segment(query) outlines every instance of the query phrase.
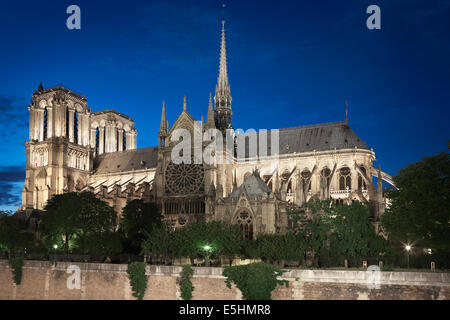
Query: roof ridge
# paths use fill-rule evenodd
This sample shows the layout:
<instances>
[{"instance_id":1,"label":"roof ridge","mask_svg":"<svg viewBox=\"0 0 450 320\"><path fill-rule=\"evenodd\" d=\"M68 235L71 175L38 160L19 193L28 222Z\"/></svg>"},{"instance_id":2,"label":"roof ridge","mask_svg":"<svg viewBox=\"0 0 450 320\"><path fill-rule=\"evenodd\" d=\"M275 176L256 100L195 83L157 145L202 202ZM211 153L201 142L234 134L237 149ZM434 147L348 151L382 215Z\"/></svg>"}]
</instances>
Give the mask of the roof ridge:
<instances>
[{"instance_id":1,"label":"roof ridge","mask_svg":"<svg viewBox=\"0 0 450 320\"><path fill-rule=\"evenodd\" d=\"M280 131L282 130L284 131L289 130L304 129L302 128L308 129L306 128L325 127L339 125L349 125L344 121L337 121L333 122L329 122L316 124L305 125L292 127L285 128L281 128L279 129Z\"/></svg>"}]
</instances>

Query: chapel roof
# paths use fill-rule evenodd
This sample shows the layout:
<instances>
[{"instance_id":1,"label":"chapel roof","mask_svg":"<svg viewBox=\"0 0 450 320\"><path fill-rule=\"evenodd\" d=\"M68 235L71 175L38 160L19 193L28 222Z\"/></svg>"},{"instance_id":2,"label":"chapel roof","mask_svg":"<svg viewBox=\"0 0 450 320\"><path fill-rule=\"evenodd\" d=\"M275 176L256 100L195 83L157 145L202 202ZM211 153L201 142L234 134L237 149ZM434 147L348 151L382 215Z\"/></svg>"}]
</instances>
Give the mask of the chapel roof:
<instances>
[{"instance_id":1,"label":"chapel roof","mask_svg":"<svg viewBox=\"0 0 450 320\"><path fill-rule=\"evenodd\" d=\"M231 193L230 197L239 197L244 190L249 196L260 195L265 194L269 194L272 192L265 182L260 178L259 172L255 170L238 188Z\"/></svg>"}]
</instances>

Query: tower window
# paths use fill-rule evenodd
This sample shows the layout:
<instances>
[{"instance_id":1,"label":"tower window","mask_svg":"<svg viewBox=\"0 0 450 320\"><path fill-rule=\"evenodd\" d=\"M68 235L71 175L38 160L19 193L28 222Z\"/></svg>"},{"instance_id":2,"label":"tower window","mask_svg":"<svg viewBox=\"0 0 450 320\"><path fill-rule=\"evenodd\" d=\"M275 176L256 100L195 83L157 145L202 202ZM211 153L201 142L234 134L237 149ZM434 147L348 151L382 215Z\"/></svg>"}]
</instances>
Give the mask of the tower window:
<instances>
[{"instance_id":1,"label":"tower window","mask_svg":"<svg viewBox=\"0 0 450 320\"><path fill-rule=\"evenodd\" d=\"M48 122L48 112L46 107L44 110L43 128L43 138L44 140L47 139Z\"/></svg>"},{"instance_id":2,"label":"tower window","mask_svg":"<svg viewBox=\"0 0 450 320\"><path fill-rule=\"evenodd\" d=\"M95 141L95 154L98 155L99 153L99 129L97 126L96 130Z\"/></svg>"},{"instance_id":3,"label":"tower window","mask_svg":"<svg viewBox=\"0 0 450 320\"><path fill-rule=\"evenodd\" d=\"M75 110L74 117L73 131L74 139L74 143L78 144L78 114Z\"/></svg>"},{"instance_id":4,"label":"tower window","mask_svg":"<svg viewBox=\"0 0 450 320\"><path fill-rule=\"evenodd\" d=\"M124 151L128 150L126 149L127 145L126 140L126 134L124 130L123 135L123 140L122 138L123 142L123 151Z\"/></svg>"}]
</instances>

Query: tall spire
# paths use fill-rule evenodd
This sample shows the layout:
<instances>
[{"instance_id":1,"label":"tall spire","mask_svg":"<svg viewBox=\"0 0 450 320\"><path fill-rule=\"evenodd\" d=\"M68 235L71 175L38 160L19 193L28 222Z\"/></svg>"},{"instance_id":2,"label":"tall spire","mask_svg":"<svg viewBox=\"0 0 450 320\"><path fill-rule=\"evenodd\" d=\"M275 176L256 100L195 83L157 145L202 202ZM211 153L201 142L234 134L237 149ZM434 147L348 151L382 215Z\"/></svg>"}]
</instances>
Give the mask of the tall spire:
<instances>
[{"instance_id":1,"label":"tall spire","mask_svg":"<svg viewBox=\"0 0 450 320\"><path fill-rule=\"evenodd\" d=\"M164 133L167 132L167 123L165 109L165 101L163 101L162 111L161 120L160 129L160 133Z\"/></svg>"},{"instance_id":2,"label":"tall spire","mask_svg":"<svg viewBox=\"0 0 450 320\"><path fill-rule=\"evenodd\" d=\"M168 122L166 119L165 107L165 103L163 100L162 112L161 119L160 130L158 136L159 143L159 147L163 147L165 144L165 139L167 135L168 127Z\"/></svg>"},{"instance_id":3,"label":"tall spire","mask_svg":"<svg viewBox=\"0 0 450 320\"><path fill-rule=\"evenodd\" d=\"M187 104L186 99L186 95L184 95L183 104L183 111L186 112L186 106Z\"/></svg>"},{"instance_id":4,"label":"tall spire","mask_svg":"<svg viewBox=\"0 0 450 320\"><path fill-rule=\"evenodd\" d=\"M222 23L222 30L220 51L220 55L219 72L214 100L215 106L215 115L216 127L221 130L224 131L229 128L232 128L232 117L231 104L232 100L230 87L228 79L227 66L226 46L225 27L225 21L223 18Z\"/></svg>"},{"instance_id":5,"label":"tall spire","mask_svg":"<svg viewBox=\"0 0 450 320\"><path fill-rule=\"evenodd\" d=\"M212 95L210 92L209 100L208 109L206 125L211 128L215 128L214 113L212 101Z\"/></svg>"}]
</instances>

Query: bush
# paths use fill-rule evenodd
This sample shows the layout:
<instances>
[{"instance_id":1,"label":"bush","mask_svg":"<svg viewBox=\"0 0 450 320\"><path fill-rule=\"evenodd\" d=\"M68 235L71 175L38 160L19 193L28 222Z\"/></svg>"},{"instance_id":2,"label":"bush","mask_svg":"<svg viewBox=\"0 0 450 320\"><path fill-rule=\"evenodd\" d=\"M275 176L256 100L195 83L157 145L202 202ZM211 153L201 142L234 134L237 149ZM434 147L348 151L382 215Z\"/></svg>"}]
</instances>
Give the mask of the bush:
<instances>
[{"instance_id":1,"label":"bush","mask_svg":"<svg viewBox=\"0 0 450 320\"><path fill-rule=\"evenodd\" d=\"M146 263L142 262L133 262L128 265L128 273L130 282L133 292L133 296L137 298L138 300L142 300L145 294L147 286L147 277L145 273L146 271Z\"/></svg>"},{"instance_id":2,"label":"bush","mask_svg":"<svg viewBox=\"0 0 450 320\"><path fill-rule=\"evenodd\" d=\"M192 293L195 287L193 286L191 281L190 279L194 273L193 269L188 265L184 265L182 270L180 282L181 292L181 296L183 300L191 300L192 298Z\"/></svg>"},{"instance_id":3,"label":"bush","mask_svg":"<svg viewBox=\"0 0 450 320\"><path fill-rule=\"evenodd\" d=\"M278 284L281 285L285 284L288 288L288 281L284 280L277 280L277 277L282 275L284 271L280 268L266 263L253 263L246 265L240 266L226 267L223 272L223 276L227 277L226 283L228 288L231 288L231 282L234 282L243 294L243 298L247 300L270 300L272 291L275 289Z\"/></svg>"},{"instance_id":4,"label":"bush","mask_svg":"<svg viewBox=\"0 0 450 320\"><path fill-rule=\"evenodd\" d=\"M21 283L22 276L23 258L19 257L15 257L17 258L10 258L9 260L9 264L12 270L13 274L13 278L16 285L20 285Z\"/></svg>"}]
</instances>

